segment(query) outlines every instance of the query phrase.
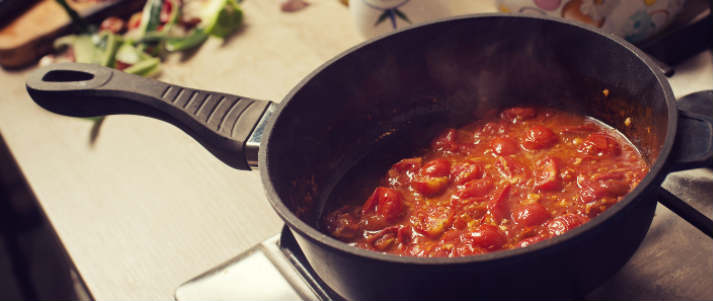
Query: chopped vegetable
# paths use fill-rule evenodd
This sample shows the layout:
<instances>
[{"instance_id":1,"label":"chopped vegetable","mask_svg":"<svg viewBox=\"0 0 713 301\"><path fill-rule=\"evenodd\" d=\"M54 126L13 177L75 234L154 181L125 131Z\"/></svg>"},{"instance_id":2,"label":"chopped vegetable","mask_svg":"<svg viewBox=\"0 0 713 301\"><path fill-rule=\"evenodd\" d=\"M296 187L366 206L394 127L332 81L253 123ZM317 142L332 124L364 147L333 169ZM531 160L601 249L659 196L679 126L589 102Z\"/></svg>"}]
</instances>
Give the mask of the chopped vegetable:
<instances>
[{"instance_id":1,"label":"chopped vegetable","mask_svg":"<svg viewBox=\"0 0 713 301\"><path fill-rule=\"evenodd\" d=\"M203 22L197 26L202 27L207 34L219 37L225 37L239 27L242 21L242 11L238 3L234 0L211 0L211 2L204 11L203 16Z\"/></svg>"},{"instance_id":2,"label":"chopped vegetable","mask_svg":"<svg viewBox=\"0 0 713 301\"><path fill-rule=\"evenodd\" d=\"M210 36L201 28L197 28L193 30L186 37L169 39L166 42L165 47L167 51L171 52L180 51L196 47L202 44Z\"/></svg>"}]
</instances>

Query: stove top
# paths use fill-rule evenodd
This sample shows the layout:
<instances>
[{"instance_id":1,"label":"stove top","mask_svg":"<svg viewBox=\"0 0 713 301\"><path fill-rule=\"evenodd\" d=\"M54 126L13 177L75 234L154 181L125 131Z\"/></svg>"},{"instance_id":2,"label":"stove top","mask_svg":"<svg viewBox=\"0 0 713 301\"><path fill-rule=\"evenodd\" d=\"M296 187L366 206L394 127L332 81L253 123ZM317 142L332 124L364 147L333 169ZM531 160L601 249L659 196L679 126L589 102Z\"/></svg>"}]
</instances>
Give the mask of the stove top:
<instances>
[{"instance_id":1,"label":"stove top","mask_svg":"<svg viewBox=\"0 0 713 301\"><path fill-rule=\"evenodd\" d=\"M589 300L629 299L634 300L650 299L661 300L713 300L713 241L695 228L660 204L656 210L656 216L646 237L639 249L627 264L615 276L583 298ZM343 299L324 284L306 262L291 233L285 225L281 233L257 245L227 262L182 284L175 292L176 300L231 299L236 300L339 300ZM675 191L709 216L713 213L713 188L713 170L703 169L682 177L670 176L664 186L670 190ZM689 187L688 192L681 192L683 187Z\"/></svg>"}]
</instances>

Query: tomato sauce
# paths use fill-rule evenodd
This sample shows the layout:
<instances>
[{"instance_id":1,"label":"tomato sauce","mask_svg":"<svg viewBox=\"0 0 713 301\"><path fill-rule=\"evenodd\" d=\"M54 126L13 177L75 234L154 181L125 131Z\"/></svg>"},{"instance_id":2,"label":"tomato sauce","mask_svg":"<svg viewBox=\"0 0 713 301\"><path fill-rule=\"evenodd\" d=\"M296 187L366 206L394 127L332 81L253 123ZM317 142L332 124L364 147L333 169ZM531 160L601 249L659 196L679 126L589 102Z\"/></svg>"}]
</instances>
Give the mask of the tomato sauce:
<instances>
[{"instance_id":1,"label":"tomato sauce","mask_svg":"<svg viewBox=\"0 0 713 301\"><path fill-rule=\"evenodd\" d=\"M449 257L472 255L527 246L564 233L590 220L623 198L648 173L648 167L639 153L620 133L583 116L547 108L514 107L505 110L489 119L481 120L457 129L447 129L419 156L401 160L392 165L368 198L360 205L343 205L325 216L323 226L329 235L361 248L406 256Z\"/></svg>"}]
</instances>

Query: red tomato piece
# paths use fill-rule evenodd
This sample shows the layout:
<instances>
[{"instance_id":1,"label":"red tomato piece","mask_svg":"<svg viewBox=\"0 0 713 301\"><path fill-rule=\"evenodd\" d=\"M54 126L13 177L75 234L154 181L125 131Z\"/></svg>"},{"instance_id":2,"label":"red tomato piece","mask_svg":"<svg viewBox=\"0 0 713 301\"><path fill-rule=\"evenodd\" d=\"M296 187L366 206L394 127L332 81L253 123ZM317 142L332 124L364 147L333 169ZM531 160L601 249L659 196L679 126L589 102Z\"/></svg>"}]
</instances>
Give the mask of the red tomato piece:
<instances>
[{"instance_id":1,"label":"red tomato piece","mask_svg":"<svg viewBox=\"0 0 713 301\"><path fill-rule=\"evenodd\" d=\"M610 180L602 180L584 184L580 193L580 198L583 203L588 203L601 198L606 197L617 197L622 196L628 193L630 189L629 185L625 181L612 179Z\"/></svg>"},{"instance_id":2,"label":"red tomato piece","mask_svg":"<svg viewBox=\"0 0 713 301\"><path fill-rule=\"evenodd\" d=\"M483 248L489 250L495 250L499 248L507 242L505 234L501 232L499 228L495 226L487 224L483 224L478 226L475 230L469 233L465 233L461 236L461 240L466 243Z\"/></svg>"},{"instance_id":3,"label":"red tomato piece","mask_svg":"<svg viewBox=\"0 0 713 301\"><path fill-rule=\"evenodd\" d=\"M334 237L341 240L348 240L356 238L361 233L359 224L360 224L358 216L358 207L344 206L328 214L325 219L327 231Z\"/></svg>"},{"instance_id":4,"label":"red tomato piece","mask_svg":"<svg viewBox=\"0 0 713 301\"><path fill-rule=\"evenodd\" d=\"M537 178L535 184L535 188L540 190L549 191L553 191L561 189L561 180L559 176L559 163L557 159L553 157L548 157L536 163L540 168L537 173Z\"/></svg>"},{"instance_id":5,"label":"red tomato piece","mask_svg":"<svg viewBox=\"0 0 713 301\"><path fill-rule=\"evenodd\" d=\"M567 214L558 216L549 221L546 225L548 232L552 235L561 235L579 226L588 221L588 218L584 216L573 214Z\"/></svg>"},{"instance_id":6,"label":"red tomato piece","mask_svg":"<svg viewBox=\"0 0 713 301\"><path fill-rule=\"evenodd\" d=\"M441 235L451 225L453 217L453 213L450 207L437 206L439 207L430 207L422 208L410 217L410 221L414 230L431 238L435 238Z\"/></svg>"},{"instance_id":7,"label":"red tomato piece","mask_svg":"<svg viewBox=\"0 0 713 301\"><path fill-rule=\"evenodd\" d=\"M374 208L376 209L376 213L381 216L387 221L392 221L400 216L402 212L402 203L400 193L394 189L383 187L377 187L372 194L362 206L362 215L366 215L373 212Z\"/></svg>"},{"instance_id":8,"label":"red tomato piece","mask_svg":"<svg viewBox=\"0 0 713 301\"><path fill-rule=\"evenodd\" d=\"M619 155L621 152L621 148L619 144L616 139L605 133L593 133L586 137L582 143L578 147L578 151L586 154L591 156L602 157L611 157Z\"/></svg>"},{"instance_id":9,"label":"red tomato piece","mask_svg":"<svg viewBox=\"0 0 713 301\"><path fill-rule=\"evenodd\" d=\"M530 119L535 117L537 113L535 109L530 107L514 107L505 110L501 112L500 117L501 119L515 123L519 121Z\"/></svg>"},{"instance_id":10,"label":"red tomato piece","mask_svg":"<svg viewBox=\"0 0 713 301\"><path fill-rule=\"evenodd\" d=\"M392 165L391 169L397 172L405 172L409 171L414 172L420 168L422 163L422 158L418 157L414 158L411 158L403 159L396 163Z\"/></svg>"},{"instance_id":11,"label":"red tomato piece","mask_svg":"<svg viewBox=\"0 0 713 301\"><path fill-rule=\"evenodd\" d=\"M550 218L550 214L541 204L537 203L526 205L516 209L512 214L512 219L517 223L526 226L534 226L542 224Z\"/></svg>"},{"instance_id":12,"label":"red tomato piece","mask_svg":"<svg viewBox=\"0 0 713 301\"><path fill-rule=\"evenodd\" d=\"M508 184L502 188L495 193L491 198L488 203L488 210L490 214L498 224L503 218L508 217L510 208L507 202L511 188L511 185Z\"/></svg>"},{"instance_id":13,"label":"red tomato piece","mask_svg":"<svg viewBox=\"0 0 713 301\"><path fill-rule=\"evenodd\" d=\"M527 171L523 165L513 158L509 157L498 157L498 159L495 163L495 165L501 175L507 179L511 179L517 176L525 175Z\"/></svg>"},{"instance_id":14,"label":"red tomato piece","mask_svg":"<svg viewBox=\"0 0 713 301\"><path fill-rule=\"evenodd\" d=\"M403 159L396 163L392 165L388 172L388 183L397 186L404 185L408 185L414 177L414 176L420 168L423 160L419 157L411 158Z\"/></svg>"},{"instance_id":15,"label":"red tomato piece","mask_svg":"<svg viewBox=\"0 0 713 301\"><path fill-rule=\"evenodd\" d=\"M459 187L455 195L462 199L471 198L476 198L483 197L492 190L494 186L491 180L487 178L472 180Z\"/></svg>"},{"instance_id":16,"label":"red tomato piece","mask_svg":"<svg viewBox=\"0 0 713 301\"><path fill-rule=\"evenodd\" d=\"M524 139L523 138L522 145L526 148L532 150L537 150L551 147L557 143L558 139L557 135L550 129L544 126L540 125L534 125L529 128Z\"/></svg>"},{"instance_id":17,"label":"red tomato piece","mask_svg":"<svg viewBox=\"0 0 713 301\"><path fill-rule=\"evenodd\" d=\"M433 148L440 151L455 151L459 148L456 142L456 136L457 134L455 129L447 129L433 141Z\"/></svg>"},{"instance_id":18,"label":"red tomato piece","mask_svg":"<svg viewBox=\"0 0 713 301\"><path fill-rule=\"evenodd\" d=\"M109 17L102 21L100 25L100 31L108 31L116 34L124 31L126 26L124 21L121 19L117 17Z\"/></svg>"},{"instance_id":19,"label":"red tomato piece","mask_svg":"<svg viewBox=\"0 0 713 301\"><path fill-rule=\"evenodd\" d=\"M396 245L398 237L398 226L393 226L391 227L385 228L377 232L366 235L365 240L370 245L375 249L380 251L384 251L390 249Z\"/></svg>"},{"instance_id":20,"label":"red tomato piece","mask_svg":"<svg viewBox=\"0 0 713 301\"><path fill-rule=\"evenodd\" d=\"M484 173L484 168L482 163L475 162L468 160L456 164L451 171L451 177L456 185L461 185L471 180L483 178L485 174Z\"/></svg>"},{"instance_id":21,"label":"red tomato piece","mask_svg":"<svg viewBox=\"0 0 713 301\"><path fill-rule=\"evenodd\" d=\"M413 179L411 183L411 187L416 191L426 196L433 196L443 192L448 185L449 181L448 177L438 177L420 176Z\"/></svg>"},{"instance_id":22,"label":"red tomato piece","mask_svg":"<svg viewBox=\"0 0 713 301\"><path fill-rule=\"evenodd\" d=\"M447 160L442 158L438 158L440 159L435 159L430 161L423 165L420 171L421 175L433 177L442 177L446 176L447 177L450 173L451 162Z\"/></svg>"},{"instance_id":23,"label":"red tomato piece","mask_svg":"<svg viewBox=\"0 0 713 301\"><path fill-rule=\"evenodd\" d=\"M170 19L173 9L171 1L165 0L162 7L159 18L162 25L167 23Z\"/></svg>"},{"instance_id":24,"label":"red tomato piece","mask_svg":"<svg viewBox=\"0 0 713 301\"><path fill-rule=\"evenodd\" d=\"M520 149L517 143L512 139L505 137L497 137L492 140L490 144L491 149L497 154L503 156L517 153Z\"/></svg>"}]
</instances>

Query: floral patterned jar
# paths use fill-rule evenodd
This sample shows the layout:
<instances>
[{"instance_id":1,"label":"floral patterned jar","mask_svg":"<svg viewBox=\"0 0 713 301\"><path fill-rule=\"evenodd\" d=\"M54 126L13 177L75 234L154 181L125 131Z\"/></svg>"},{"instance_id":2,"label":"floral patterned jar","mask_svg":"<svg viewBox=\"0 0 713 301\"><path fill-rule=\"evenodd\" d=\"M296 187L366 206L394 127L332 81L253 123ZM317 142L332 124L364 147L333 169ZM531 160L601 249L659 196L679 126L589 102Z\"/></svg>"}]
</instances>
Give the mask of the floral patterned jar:
<instances>
[{"instance_id":1,"label":"floral patterned jar","mask_svg":"<svg viewBox=\"0 0 713 301\"><path fill-rule=\"evenodd\" d=\"M604 31L610 32L620 36L633 43L642 41L661 31L673 21L684 5L685 0L496 0L495 2L499 11L504 12L520 13L536 15L548 15L573 20L599 28Z\"/></svg>"}]
</instances>

